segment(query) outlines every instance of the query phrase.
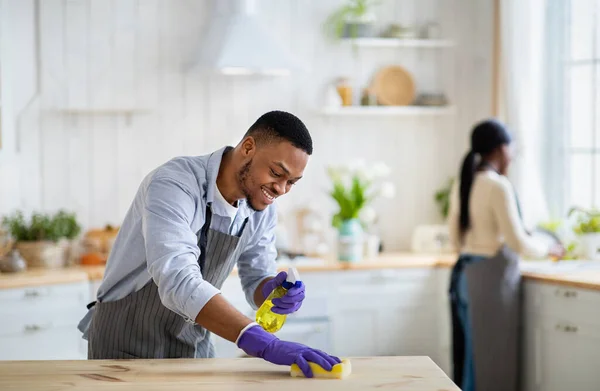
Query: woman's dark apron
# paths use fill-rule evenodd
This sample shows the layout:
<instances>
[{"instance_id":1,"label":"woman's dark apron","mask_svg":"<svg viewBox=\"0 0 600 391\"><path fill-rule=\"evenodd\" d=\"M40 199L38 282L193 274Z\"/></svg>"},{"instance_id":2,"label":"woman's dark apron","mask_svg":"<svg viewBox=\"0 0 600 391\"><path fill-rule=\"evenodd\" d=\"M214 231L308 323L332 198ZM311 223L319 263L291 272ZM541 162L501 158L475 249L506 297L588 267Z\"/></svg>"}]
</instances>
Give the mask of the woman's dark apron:
<instances>
[{"instance_id":1,"label":"woman's dark apron","mask_svg":"<svg viewBox=\"0 0 600 391\"><path fill-rule=\"evenodd\" d=\"M95 307L88 334L88 359L158 358L205 358L214 357L214 347L211 341L210 332L198 325L193 320L187 320L164 306L161 302L155 282L151 279L143 288L117 301L92 303ZM220 289L233 268L247 240L244 234L247 218L243 225L239 236L229 235L209 228L213 212L207 204L206 221L199 234L200 256L198 260L204 280Z\"/></svg>"},{"instance_id":2,"label":"woman's dark apron","mask_svg":"<svg viewBox=\"0 0 600 391\"><path fill-rule=\"evenodd\" d=\"M518 391L520 384L520 332L521 306L519 256L504 245L494 257L466 254L461 254L452 271L450 287L450 295L452 322L454 381L464 391Z\"/></svg>"}]
</instances>

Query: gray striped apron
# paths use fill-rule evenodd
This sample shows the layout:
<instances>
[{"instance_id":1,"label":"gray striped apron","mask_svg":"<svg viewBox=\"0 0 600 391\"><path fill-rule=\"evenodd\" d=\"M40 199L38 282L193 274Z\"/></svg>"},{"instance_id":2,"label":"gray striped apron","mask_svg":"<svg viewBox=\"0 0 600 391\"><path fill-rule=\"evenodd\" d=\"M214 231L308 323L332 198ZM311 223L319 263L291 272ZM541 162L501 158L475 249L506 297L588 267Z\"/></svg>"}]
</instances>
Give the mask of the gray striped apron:
<instances>
[{"instance_id":1,"label":"gray striped apron","mask_svg":"<svg viewBox=\"0 0 600 391\"><path fill-rule=\"evenodd\" d=\"M521 298L519 260L518 255L504 245L493 257L485 257L477 255L462 254L452 272L450 294L452 306L454 379L458 386L465 391L518 391L520 386L521 310Z\"/></svg>"},{"instance_id":2,"label":"gray striped apron","mask_svg":"<svg viewBox=\"0 0 600 391\"><path fill-rule=\"evenodd\" d=\"M215 355L210 332L194 322L186 319L165 307L160 300L157 284L151 279L143 288L119 300L108 302L100 302L93 304L95 308L89 330L88 347L88 359L168 358L209 358ZM240 236L229 235L209 228L212 214L209 204L207 207L205 223L199 234L200 256L198 260L204 280L220 289L233 268L247 241L245 233L246 219L240 231Z\"/></svg>"}]
</instances>

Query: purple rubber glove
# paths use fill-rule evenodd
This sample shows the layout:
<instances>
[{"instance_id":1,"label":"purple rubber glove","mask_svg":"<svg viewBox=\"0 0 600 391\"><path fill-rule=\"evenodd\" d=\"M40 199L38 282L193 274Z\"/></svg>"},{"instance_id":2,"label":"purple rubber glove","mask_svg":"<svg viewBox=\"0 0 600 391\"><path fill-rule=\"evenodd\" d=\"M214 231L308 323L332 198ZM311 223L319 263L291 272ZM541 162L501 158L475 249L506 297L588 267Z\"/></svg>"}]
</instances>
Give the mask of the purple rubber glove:
<instances>
[{"instance_id":1,"label":"purple rubber glove","mask_svg":"<svg viewBox=\"0 0 600 391\"><path fill-rule=\"evenodd\" d=\"M278 314L288 314L296 312L300 308L305 297L305 286L301 281L297 281L294 287L290 288L283 297L274 299L272 300L274 307L272 307L271 311ZM262 290L263 297L266 299L275 288L283 284L287 277L287 273L283 270L274 278L268 281L263 285Z\"/></svg>"},{"instance_id":2,"label":"purple rubber glove","mask_svg":"<svg viewBox=\"0 0 600 391\"><path fill-rule=\"evenodd\" d=\"M323 352L298 343L283 341L256 325L249 328L240 336L237 342L237 346L251 356L258 357L275 364L280 365L288 365L297 364L307 378L314 377L308 362L312 362L317 364L327 371L331 370L333 365L340 363L342 361L337 357L331 356Z\"/></svg>"}]
</instances>

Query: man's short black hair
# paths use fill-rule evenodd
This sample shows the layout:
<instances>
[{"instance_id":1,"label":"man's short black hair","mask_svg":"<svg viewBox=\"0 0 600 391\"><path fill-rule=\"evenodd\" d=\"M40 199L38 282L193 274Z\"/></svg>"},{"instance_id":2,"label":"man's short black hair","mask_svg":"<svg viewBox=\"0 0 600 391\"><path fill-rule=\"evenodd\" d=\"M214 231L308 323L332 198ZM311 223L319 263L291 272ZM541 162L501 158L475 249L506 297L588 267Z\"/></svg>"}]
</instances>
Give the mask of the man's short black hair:
<instances>
[{"instance_id":1,"label":"man's short black hair","mask_svg":"<svg viewBox=\"0 0 600 391\"><path fill-rule=\"evenodd\" d=\"M280 111L270 111L259 117L253 125L246 131L245 137L252 136L258 145L268 142L282 139L288 141L293 145L311 155L313 150L312 140L308 130L302 121L291 113Z\"/></svg>"}]
</instances>

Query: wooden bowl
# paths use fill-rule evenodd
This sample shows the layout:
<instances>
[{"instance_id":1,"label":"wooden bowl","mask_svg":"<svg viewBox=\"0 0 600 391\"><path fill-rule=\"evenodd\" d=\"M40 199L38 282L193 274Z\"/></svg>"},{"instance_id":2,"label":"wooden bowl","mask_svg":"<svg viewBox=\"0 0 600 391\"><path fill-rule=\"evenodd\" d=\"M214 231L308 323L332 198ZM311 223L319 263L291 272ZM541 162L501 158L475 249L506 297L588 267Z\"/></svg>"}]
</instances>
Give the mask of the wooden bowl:
<instances>
[{"instance_id":1,"label":"wooden bowl","mask_svg":"<svg viewBox=\"0 0 600 391\"><path fill-rule=\"evenodd\" d=\"M394 65L385 67L378 71L372 80L371 87L377 97L378 103L382 105L395 106L399 106L410 105L415 100L415 85L412 76L401 66Z\"/></svg>"}]
</instances>

